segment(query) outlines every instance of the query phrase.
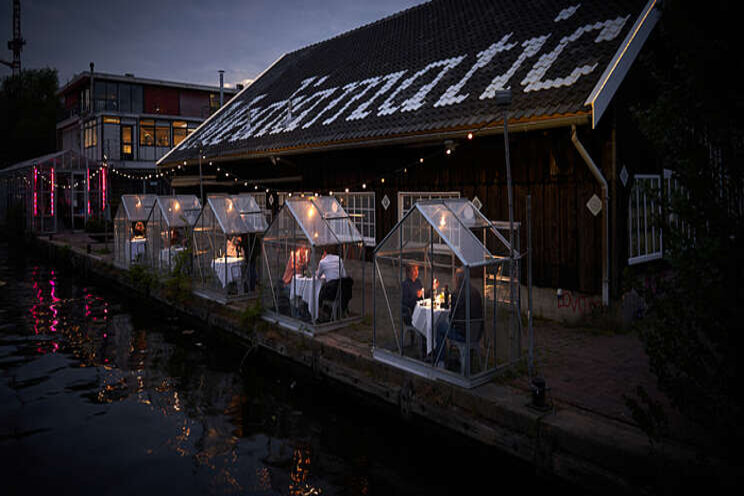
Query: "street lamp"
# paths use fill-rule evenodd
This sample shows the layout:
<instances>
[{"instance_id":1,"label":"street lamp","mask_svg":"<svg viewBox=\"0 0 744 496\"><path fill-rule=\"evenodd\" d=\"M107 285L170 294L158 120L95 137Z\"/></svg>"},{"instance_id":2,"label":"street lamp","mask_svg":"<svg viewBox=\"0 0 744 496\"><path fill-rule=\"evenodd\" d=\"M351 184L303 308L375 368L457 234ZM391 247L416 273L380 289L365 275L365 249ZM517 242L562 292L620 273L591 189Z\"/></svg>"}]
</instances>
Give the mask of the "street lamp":
<instances>
[{"instance_id":1,"label":"street lamp","mask_svg":"<svg viewBox=\"0 0 744 496\"><path fill-rule=\"evenodd\" d=\"M203 147L203 142L198 140L199 158L198 162L199 166L199 174L200 196L201 204L204 205L203 183L202 174L202 169Z\"/></svg>"}]
</instances>

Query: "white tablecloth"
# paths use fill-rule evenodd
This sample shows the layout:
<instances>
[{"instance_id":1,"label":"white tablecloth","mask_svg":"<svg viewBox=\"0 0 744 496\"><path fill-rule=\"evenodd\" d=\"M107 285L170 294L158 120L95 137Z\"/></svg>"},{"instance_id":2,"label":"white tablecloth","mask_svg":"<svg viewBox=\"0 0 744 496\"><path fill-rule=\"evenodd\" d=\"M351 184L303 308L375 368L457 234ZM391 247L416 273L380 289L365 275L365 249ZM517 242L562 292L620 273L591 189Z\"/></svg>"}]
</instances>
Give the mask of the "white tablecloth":
<instances>
[{"instance_id":1,"label":"white tablecloth","mask_svg":"<svg viewBox=\"0 0 744 496\"><path fill-rule=\"evenodd\" d=\"M425 299L417 302L412 315L412 324L414 328L426 337L427 343L427 353L431 353L433 349L434 345L435 336L433 336L431 303L431 299ZM449 309L435 308L433 312L434 322L436 325L440 318L449 318Z\"/></svg>"},{"instance_id":2,"label":"white tablecloth","mask_svg":"<svg viewBox=\"0 0 744 496\"><path fill-rule=\"evenodd\" d=\"M137 261L137 257L141 255L143 259L144 257L146 242L146 238L136 238L128 241L128 250L130 254L130 262L134 262Z\"/></svg>"},{"instance_id":3,"label":"white tablecloth","mask_svg":"<svg viewBox=\"0 0 744 496\"><path fill-rule=\"evenodd\" d=\"M307 304L313 320L317 320L318 316L319 295L323 280L319 278L309 277L295 276L289 284L290 292L290 300L291 300L297 297L302 299ZM315 282L314 287L315 291L313 295L313 279Z\"/></svg>"},{"instance_id":4,"label":"white tablecloth","mask_svg":"<svg viewBox=\"0 0 744 496\"><path fill-rule=\"evenodd\" d=\"M240 281L242 270L242 264L244 260L242 257L221 257L223 258L213 259L211 265L222 285L223 288L233 280Z\"/></svg>"},{"instance_id":5,"label":"white tablecloth","mask_svg":"<svg viewBox=\"0 0 744 496\"><path fill-rule=\"evenodd\" d=\"M167 248L162 249L160 253L160 260L161 268L170 270L173 269L173 259L176 255L178 253L186 249L183 247L173 247L169 249Z\"/></svg>"}]
</instances>

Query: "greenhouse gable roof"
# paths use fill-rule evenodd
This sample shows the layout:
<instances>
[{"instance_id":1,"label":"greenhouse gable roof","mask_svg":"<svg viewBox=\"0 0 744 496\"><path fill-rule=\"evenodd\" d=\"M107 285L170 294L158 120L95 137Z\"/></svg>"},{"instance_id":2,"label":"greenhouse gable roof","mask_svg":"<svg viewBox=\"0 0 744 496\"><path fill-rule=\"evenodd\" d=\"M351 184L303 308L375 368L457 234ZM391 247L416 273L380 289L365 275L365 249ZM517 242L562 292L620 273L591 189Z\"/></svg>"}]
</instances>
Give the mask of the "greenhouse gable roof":
<instances>
[{"instance_id":1,"label":"greenhouse gable roof","mask_svg":"<svg viewBox=\"0 0 744 496\"><path fill-rule=\"evenodd\" d=\"M411 238L421 234L420 225L417 229L407 230L402 227L410 221L416 212L422 216L441 240L465 266L478 266L497 262L501 257L492 254L470 229L484 228L494 234L501 241L508 253L509 243L468 199L435 199L416 202L413 207L398 223L378 247L377 251L386 244L387 239L396 231L415 233ZM401 246L412 244L424 247L431 241L422 242L420 240L406 239L401 241ZM440 243L432 240L431 242Z\"/></svg>"},{"instance_id":2,"label":"greenhouse gable roof","mask_svg":"<svg viewBox=\"0 0 744 496\"><path fill-rule=\"evenodd\" d=\"M159 161L158 165L175 165L202 155L211 160L244 158L427 139L498 125L504 113L498 102L503 90L511 89L510 122L559 126L579 122L597 124L661 14L656 0L585 0L581 2L558 0L433 0L319 43L285 54Z\"/></svg>"},{"instance_id":3,"label":"greenhouse gable roof","mask_svg":"<svg viewBox=\"0 0 744 496\"><path fill-rule=\"evenodd\" d=\"M143 221L147 220L156 201L156 195L122 195L121 200L121 204L127 219L131 221Z\"/></svg>"},{"instance_id":4,"label":"greenhouse gable roof","mask_svg":"<svg viewBox=\"0 0 744 496\"><path fill-rule=\"evenodd\" d=\"M215 216L223 232L227 234L239 234L263 232L267 227L265 218L262 211L251 195L237 195L233 196L221 195L209 195L207 201L208 204Z\"/></svg>"},{"instance_id":5,"label":"greenhouse gable roof","mask_svg":"<svg viewBox=\"0 0 744 496\"><path fill-rule=\"evenodd\" d=\"M192 195L177 195L173 196L157 196L157 208L159 208L162 216L169 227L190 227L195 223L201 210L201 204L196 196Z\"/></svg>"},{"instance_id":6,"label":"greenhouse gable roof","mask_svg":"<svg viewBox=\"0 0 744 496\"><path fill-rule=\"evenodd\" d=\"M327 246L351 243L363 243L363 238L350 218L338 201L331 197L314 197L310 198L288 198L284 206L300 226L305 236L312 246Z\"/></svg>"}]
</instances>

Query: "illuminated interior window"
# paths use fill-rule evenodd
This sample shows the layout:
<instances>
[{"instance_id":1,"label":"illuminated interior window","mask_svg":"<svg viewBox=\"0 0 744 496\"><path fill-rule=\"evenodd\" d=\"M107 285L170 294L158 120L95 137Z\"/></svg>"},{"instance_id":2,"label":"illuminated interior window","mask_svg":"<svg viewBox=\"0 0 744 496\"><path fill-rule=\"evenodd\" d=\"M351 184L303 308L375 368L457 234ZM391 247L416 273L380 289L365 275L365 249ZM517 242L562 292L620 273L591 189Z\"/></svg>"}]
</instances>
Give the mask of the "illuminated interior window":
<instances>
[{"instance_id":1,"label":"illuminated interior window","mask_svg":"<svg viewBox=\"0 0 744 496\"><path fill-rule=\"evenodd\" d=\"M158 125L155 130L155 139L157 147L170 147L170 127L166 126Z\"/></svg>"},{"instance_id":2,"label":"illuminated interior window","mask_svg":"<svg viewBox=\"0 0 744 496\"><path fill-rule=\"evenodd\" d=\"M140 138L139 142L140 146L154 146L155 142L155 130L154 121L150 120L141 120L140 123Z\"/></svg>"}]
</instances>

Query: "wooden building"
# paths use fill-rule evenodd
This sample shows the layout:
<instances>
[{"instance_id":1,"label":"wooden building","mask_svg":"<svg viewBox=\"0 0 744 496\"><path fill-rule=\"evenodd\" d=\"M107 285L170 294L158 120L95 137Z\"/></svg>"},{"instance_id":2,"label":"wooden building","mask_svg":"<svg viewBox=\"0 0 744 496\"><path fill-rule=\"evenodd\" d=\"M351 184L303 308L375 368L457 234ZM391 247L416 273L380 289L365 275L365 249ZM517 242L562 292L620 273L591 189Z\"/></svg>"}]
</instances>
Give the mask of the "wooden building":
<instances>
[{"instance_id":1,"label":"wooden building","mask_svg":"<svg viewBox=\"0 0 744 496\"><path fill-rule=\"evenodd\" d=\"M526 195L531 195L532 207L534 283L538 286L567 289L591 295L606 304L618 295L623 267L662 256L661 235L650 221L659 208L645 186L660 187L665 178L645 151L629 116L625 96L642 91L632 66L662 13L655 0L586 1L582 2L540 1L434 0L327 40L284 55L158 163L163 169L184 168L192 175L200 155L205 174L232 185L233 190L254 192L264 208L275 211L290 194L332 194L340 199L370 246L380 241L417 199L456 195L473 201L490 220L508 220L508 200L503 119L507 118L516 221L525 221ZM526 246L526 230L521 228L521 247Z\"/></svg>"}]
</instances>

